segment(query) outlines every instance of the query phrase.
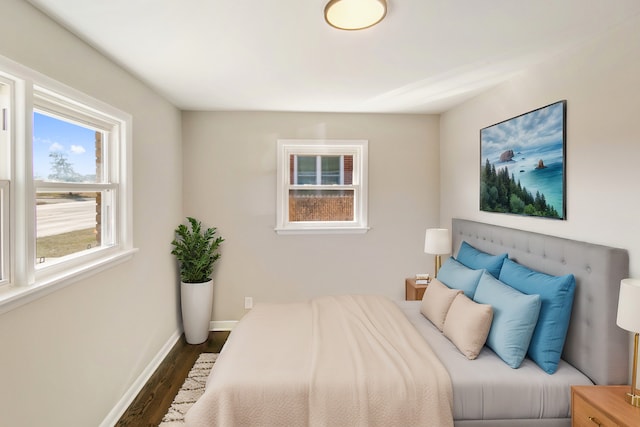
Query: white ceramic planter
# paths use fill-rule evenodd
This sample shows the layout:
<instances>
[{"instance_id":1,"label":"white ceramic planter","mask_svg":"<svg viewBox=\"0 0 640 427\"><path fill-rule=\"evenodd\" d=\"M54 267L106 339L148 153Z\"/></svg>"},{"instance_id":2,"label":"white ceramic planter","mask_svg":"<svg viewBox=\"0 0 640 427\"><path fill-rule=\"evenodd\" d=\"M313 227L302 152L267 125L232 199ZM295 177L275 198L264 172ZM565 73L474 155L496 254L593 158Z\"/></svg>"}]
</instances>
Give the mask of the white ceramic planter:
<instances>
[{"instance_id":1,"label":"white ceramic planter","mask_svg":"<svg viewBox=\"0 0 640 427\"><path fill-rule=\"evenodd\" d=\"M213 280L203 283L187 283L181 282L181 305L183 324L186 341L190 344L199 344L205 342L208 337L211 318L213 298Z\"/></svg>"}]
</instances>

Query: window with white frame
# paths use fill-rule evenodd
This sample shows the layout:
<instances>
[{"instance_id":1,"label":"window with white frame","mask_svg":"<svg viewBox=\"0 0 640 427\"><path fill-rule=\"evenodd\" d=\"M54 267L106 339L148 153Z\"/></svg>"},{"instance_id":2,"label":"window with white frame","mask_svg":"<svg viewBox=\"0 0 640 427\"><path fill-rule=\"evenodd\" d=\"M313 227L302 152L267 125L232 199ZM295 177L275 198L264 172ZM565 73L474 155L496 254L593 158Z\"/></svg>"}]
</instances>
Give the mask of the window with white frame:
<instances>
[{"instance_id":1,"label":"window with white frame","mask_svg":"<svg viewBox=\"0 0 640 427\"><path fill-rule=\"evenodd\" d=\"M358 233L367 231L367 170L368 142L364 140L278 140L278 148L277 233L336 232L347 232Z\"/></svg>"},{"instance_id":2,"label":"window with white frame","mask_svg":"<svg viewBox=\"0 0 640 427\"><path fill-rule=\"evenodd\" d=\"M9 241L9 217L8 213L9 207L9 180L0 180L0 286L9 283L9 268L10 264Z\"/></svg>"},{"instance_id":3,"label":"window with white frame","mask_svg":"<svg viewBox=\"0 0 640 427\"><path fill-rule=\"evenodd\" d=\"M10 229L9 217L10 207L10 192L11 164L10 162L12 153L10 144L11 140L10 115L9 117L12 95L12 90L11 81L0 75L0 288L5 285L10 283Z\"/></svg>"},{"instance_id":4,"label":"window with white frame","mask_svg":"<svg viewBox=\"0 0 640 427\"><path fill-rule=\"evenodd\" d=\"M33 144L32 151L36 206L36 268L40 268L96 249L112 247L115 243L115 221L114 210L119 184L117 178L117 163L110 154L119 142L118 124L94 113L88 114L76 106L70 108L58 99L53 98L45 93L35 92L33 119Z\"/></svg>"},{"instance_id":5,"label":"window with white frame","mask_svg":"<svg viewBox=\"0 0 640 427\"><path fill-rule=\"evenodd\" d=\"M0 313L9 300L13 303L24 298L36 299L44 288L65 286L73 278L87 275L130 256L134 253L131 229L132 215L131 207L131 116L33 71L0 57L0 96L3 126L0 132L0 211L0 284L12 284L6 289L0 288Z\"/></svg>"}]
</instances>

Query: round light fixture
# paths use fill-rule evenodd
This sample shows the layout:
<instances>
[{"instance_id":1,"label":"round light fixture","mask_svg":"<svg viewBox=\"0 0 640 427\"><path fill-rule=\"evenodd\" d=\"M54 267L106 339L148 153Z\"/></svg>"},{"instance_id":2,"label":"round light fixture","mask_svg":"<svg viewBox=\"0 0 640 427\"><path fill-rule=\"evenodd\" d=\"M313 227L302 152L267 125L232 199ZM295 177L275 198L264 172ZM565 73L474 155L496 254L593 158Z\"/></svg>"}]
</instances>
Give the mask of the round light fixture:
<instances>
[{"instance_id":1,"label":"round light fixture","mask_svg":"<svg viewBox=\"0 0 640 427\"><path fill-rule=\"evenodd\" d=\"M378 23L386 16L387 10L387 4L386 0L330 0L325 7L324 12L325 19L328 24L338 29L347 30L358 30L368 28Z\"/></svg>"}]
</instances>

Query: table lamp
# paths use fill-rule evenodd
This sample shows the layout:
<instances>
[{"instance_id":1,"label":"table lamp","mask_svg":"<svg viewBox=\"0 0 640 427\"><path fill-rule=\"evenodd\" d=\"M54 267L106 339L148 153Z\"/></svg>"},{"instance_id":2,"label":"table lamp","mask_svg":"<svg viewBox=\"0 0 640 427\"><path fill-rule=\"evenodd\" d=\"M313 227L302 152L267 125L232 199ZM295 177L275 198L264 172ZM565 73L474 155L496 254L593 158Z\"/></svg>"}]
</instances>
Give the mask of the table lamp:
<instances>
[{"instance_id":1,"label":"table lamp","mask_svg":"<svg viewBox=\"0 0 640 427\"><path fill-rule=\"evenodd\" d=\"M630 393L626 393L625 400L635 407L640 407L640 396L636 387L637 366L638 356L638 346L640 327L640 280L634 279L624 279L621 281L617 316L617 325L621 328L634 333L634 343L633 364L631 388Z\"/></svg>"},{"instance_id":2,"label":"table lamp","mask_svg":"<svg viewBox=\"0 0 640 427\"><path fill-rule=\"evenodd\" d=\"M451 253L451 242L448 229L434 228L430 229L427 229L425 235L425 240L424 253L435 255L435 266L434 277L436 277L442 264L441 255Z\"/></svg>"}]
</instances>

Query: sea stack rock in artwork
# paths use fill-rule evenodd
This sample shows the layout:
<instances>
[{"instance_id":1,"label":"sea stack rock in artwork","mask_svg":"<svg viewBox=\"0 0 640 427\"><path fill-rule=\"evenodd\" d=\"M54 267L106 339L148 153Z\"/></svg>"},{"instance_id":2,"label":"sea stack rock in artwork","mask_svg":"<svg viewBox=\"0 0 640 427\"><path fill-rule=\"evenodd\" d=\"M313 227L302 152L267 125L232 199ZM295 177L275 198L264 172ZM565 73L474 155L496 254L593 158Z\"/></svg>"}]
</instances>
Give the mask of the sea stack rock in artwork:
<instances>
[{"instance_id":1,"label":"sea stack rock in artwork","mask_svg":"<svg viewBox=\"0 0 640 427\"><path fill-rule=\"evenodd\" d=\"M537 169L542 169L546 168L542 159L540 159L536 168Z\"/></svg>"},{"instance_id":2,"label":"sea stack rock in artwork","mask_svg":"<svg viewBox=\"0 0 640 427\"><path fill-rule=\"evenodd\" d=\"M506 150L508 151L504 151L500 156L500 162L508 162L512 160L514 156L514 154L513 150Z\"/></svg>"}]
</instances>

